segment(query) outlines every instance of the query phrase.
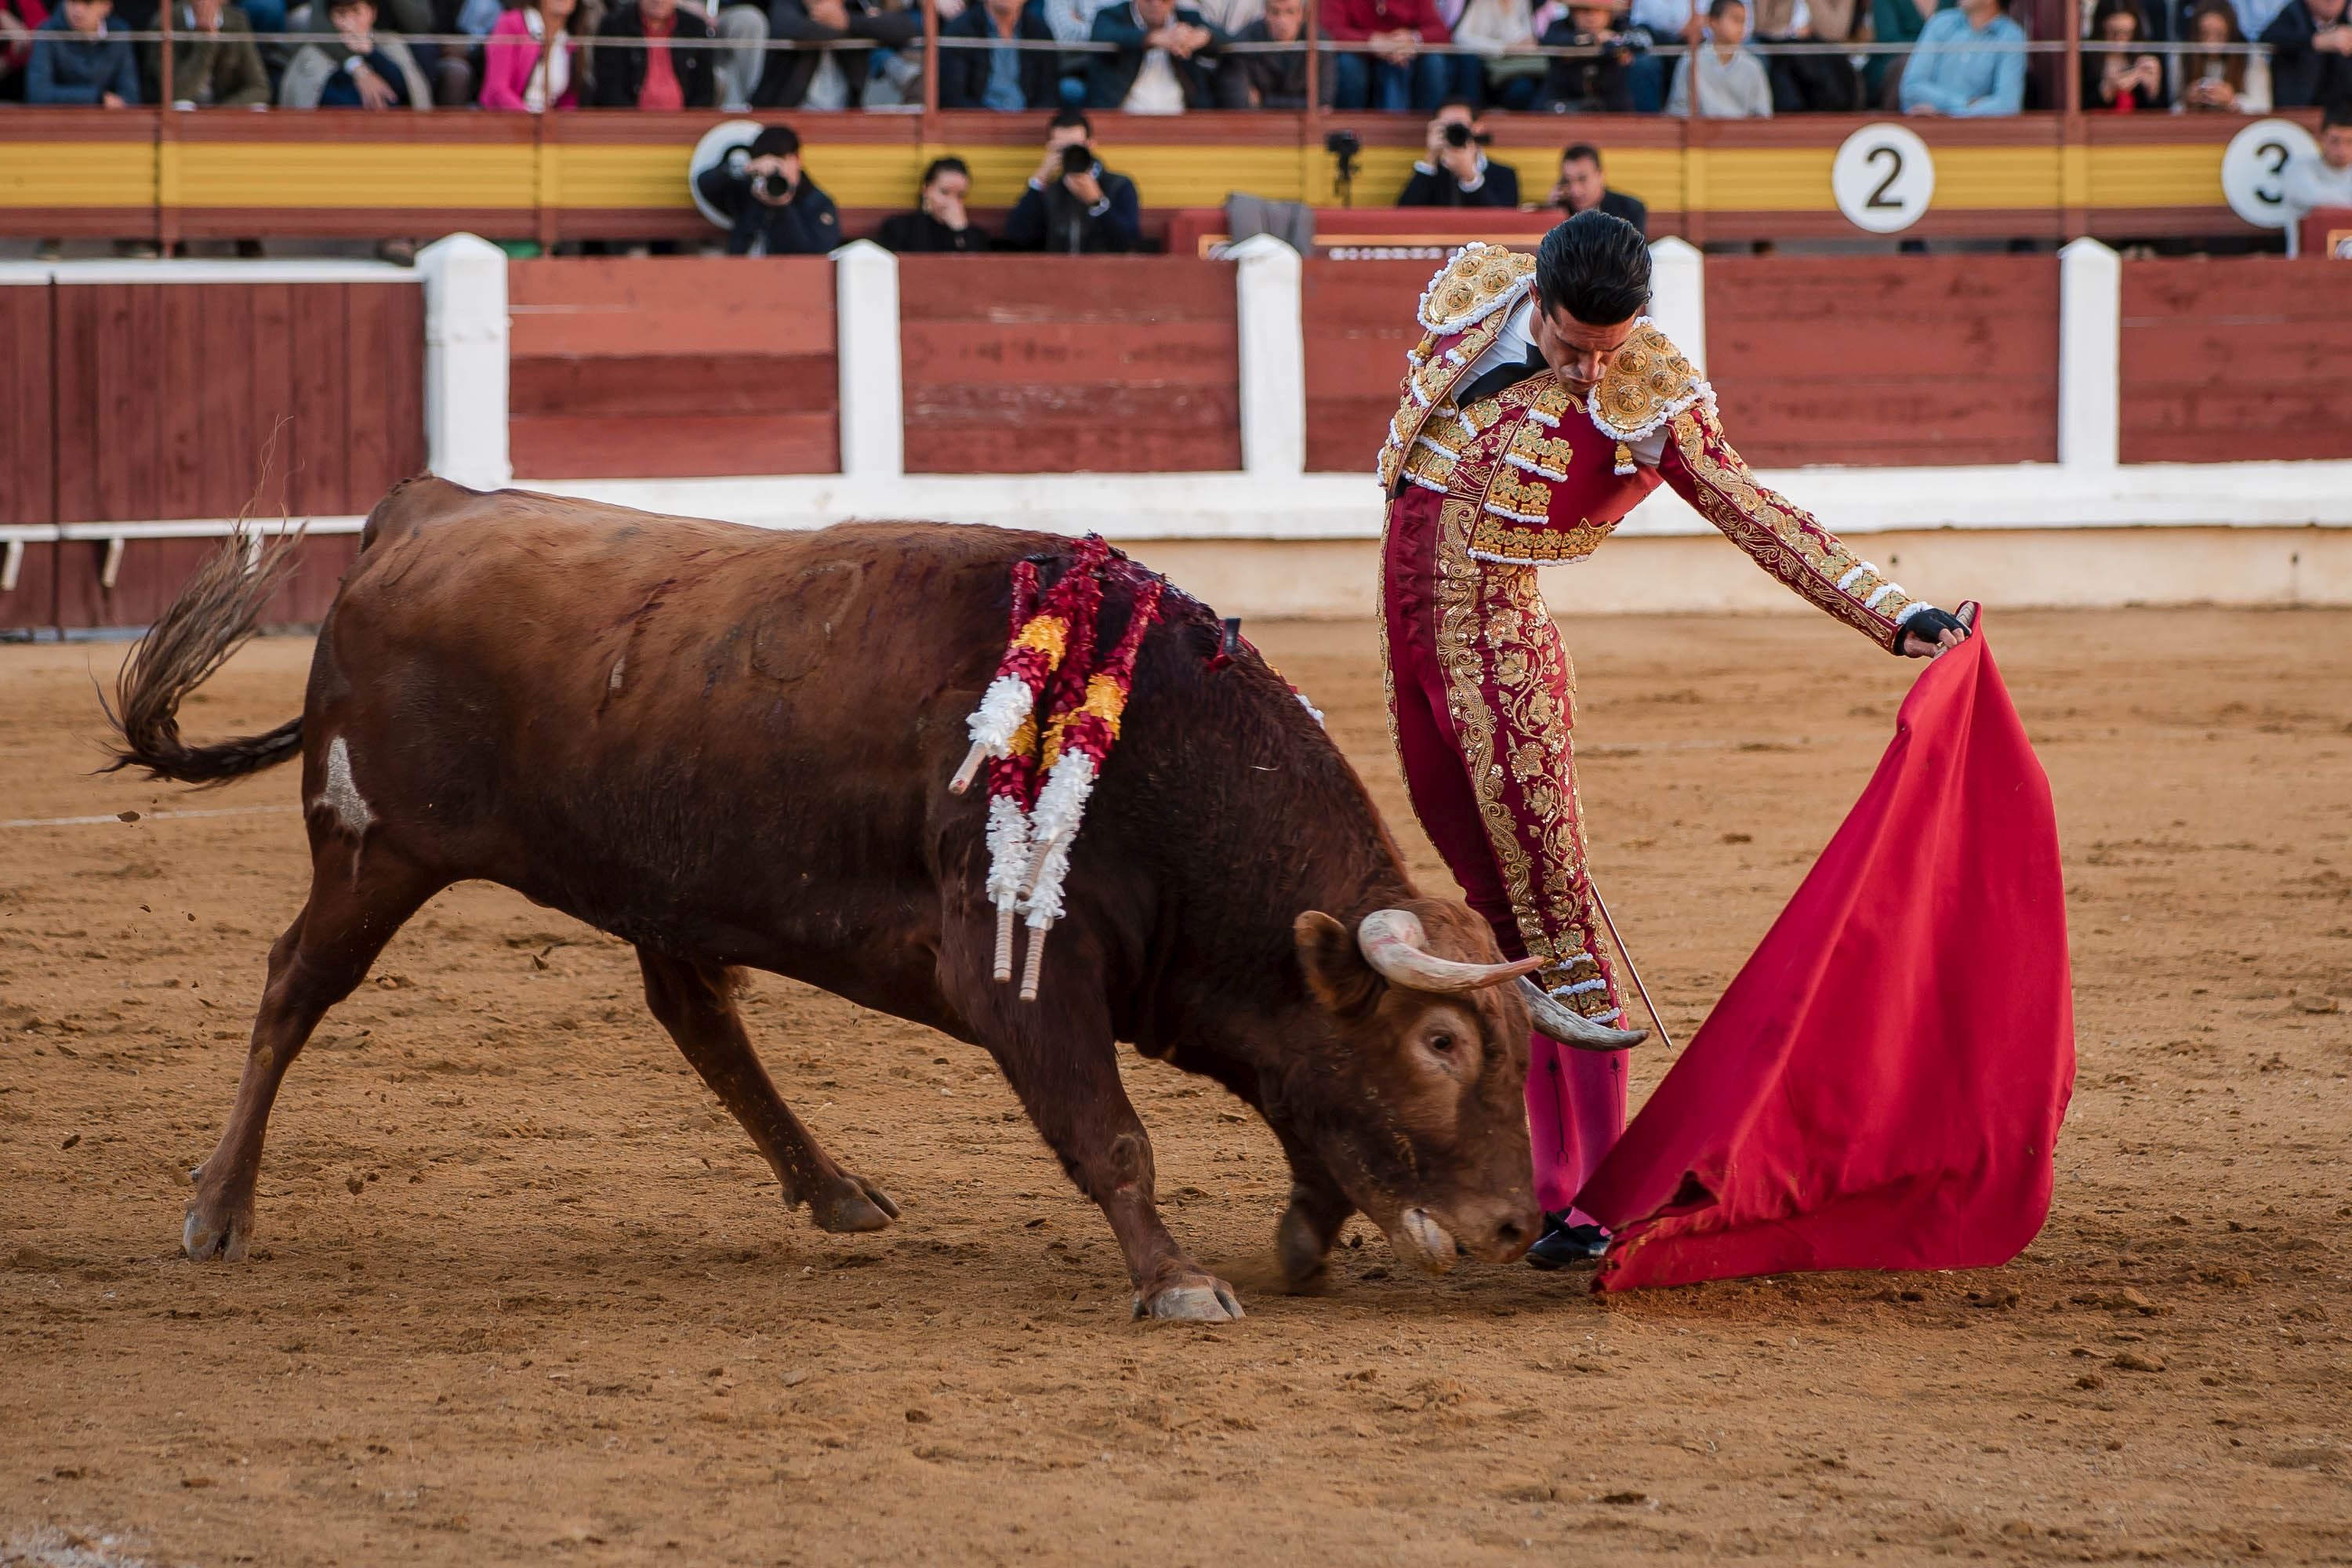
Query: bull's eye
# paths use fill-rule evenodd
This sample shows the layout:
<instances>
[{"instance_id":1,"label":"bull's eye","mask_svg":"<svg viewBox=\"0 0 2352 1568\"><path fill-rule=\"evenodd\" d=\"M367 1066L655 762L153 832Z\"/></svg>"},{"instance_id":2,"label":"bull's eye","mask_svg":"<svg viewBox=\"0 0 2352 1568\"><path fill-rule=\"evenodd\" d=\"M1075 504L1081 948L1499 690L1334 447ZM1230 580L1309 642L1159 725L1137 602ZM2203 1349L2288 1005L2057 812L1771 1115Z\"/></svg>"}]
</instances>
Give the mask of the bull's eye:
<instances>
[{"instance_id":1,"label":"bull's eye","mask_svg":"<svg viewBox=\"0 0 2352 1568\"><path fill-rule=\"evenodd\" d=\"M1454 1048L1456 1042L1455 1037L1452 1033L1439 1032L1430 1037L1428 1043L1432 1049L1442 1054L1450 1053Z\"/></svg>"}]
</instances>

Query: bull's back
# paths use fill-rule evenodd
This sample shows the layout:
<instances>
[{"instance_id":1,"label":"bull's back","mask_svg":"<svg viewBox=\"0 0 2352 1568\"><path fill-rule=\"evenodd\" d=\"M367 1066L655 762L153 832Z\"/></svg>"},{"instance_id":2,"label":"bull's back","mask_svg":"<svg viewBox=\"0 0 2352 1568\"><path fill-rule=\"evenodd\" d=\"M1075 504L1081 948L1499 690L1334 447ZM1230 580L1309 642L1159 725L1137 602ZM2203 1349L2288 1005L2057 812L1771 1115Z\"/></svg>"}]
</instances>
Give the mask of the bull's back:
<instances>
[{"instance_id":1,"label":"bull's back","mask_svg":"<svg viewBox=\"0 0 2352 1568\"><path fill-rule=\"evenodd\" d=\"M415 834L457 874L500 880L627 936L760 963L774 956L752 951L782 921L804 942L833 930L888 927L887 910L856 909L861 899L902 909L927 879L924 821L963 743L961 724L1003 642L1006 583L1014 559L1054 543L1049 537L945 524L859 525L787 534L518 492L481 495L444 485L440 494L392 499L327 621L305 726L314 752L348 735L358 784L391 830Z\"/></svg>"}]
</instances>

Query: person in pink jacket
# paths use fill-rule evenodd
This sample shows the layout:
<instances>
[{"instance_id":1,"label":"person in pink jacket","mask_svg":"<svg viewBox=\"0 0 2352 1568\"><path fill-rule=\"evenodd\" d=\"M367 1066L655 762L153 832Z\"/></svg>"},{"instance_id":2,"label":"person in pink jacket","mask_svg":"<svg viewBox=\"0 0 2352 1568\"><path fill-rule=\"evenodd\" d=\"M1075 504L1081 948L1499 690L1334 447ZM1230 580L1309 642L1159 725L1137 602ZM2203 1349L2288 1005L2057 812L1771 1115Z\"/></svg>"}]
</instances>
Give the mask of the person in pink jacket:
<instances>
[{"instance_id":1,"label":"person in pink jacket","mask_svg":"<svg viewBox=\"0 0 2352 1568\"><path fill-rule=\"evenodd\" d=\"M484 78L478 100L483 109L533 112L576 108L578 98L571 26L578 0L527 0L526 4L501 16L486 39Z\"/></svg>"}]
</instances>

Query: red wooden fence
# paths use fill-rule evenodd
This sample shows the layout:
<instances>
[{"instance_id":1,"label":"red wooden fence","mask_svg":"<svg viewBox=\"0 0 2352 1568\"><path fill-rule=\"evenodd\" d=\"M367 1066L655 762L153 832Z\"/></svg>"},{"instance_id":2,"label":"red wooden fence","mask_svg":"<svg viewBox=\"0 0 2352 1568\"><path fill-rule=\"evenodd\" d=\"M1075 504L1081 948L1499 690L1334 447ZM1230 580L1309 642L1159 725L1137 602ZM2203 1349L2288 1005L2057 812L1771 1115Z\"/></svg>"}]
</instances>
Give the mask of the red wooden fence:
<instances>
[{"instance_id":1,"label":"red wooden fence","mask_svg":"<svg viewBox=\"0 0 2352 1568\"><path fill-rule=\"evenodd\" d=\"M1706 270L1708 374L1719 393L1728 437L1751 463L1780 467L1815 464L1920 466L2055 461L2057 427L2058 261L2054 256L1973 255L1884 258L1709 257Z\"/></svg>"},{"instance_id":2,"label":"red wooden fence","mask_svg":"<svg viewBox=\"0 0 2352 1568\"><path fill-rule=\"evenodd\" d=\"M509 266L510 347L509 434L513 468L524 479L831 473L840 468L835 268L825 258L636 258L530 260Z\"/></svg>"},{"instance_id":3,"label":"red wooden fence","mask_svg":"<svg viewBox=\"0 0 2352 1568\"><path fill-rule=\"evenodd\" d=\"M2121 357L2121 459L2126 463L2352 458L2352 301L2336 263L2248 258L2223 263L2192 259L2156 259L2126 263L2123 269Z\"/></svg>"},{"instance_id":4,"label":"red wooden fence","mask_svg":"<svg viewBox=\"0 0 2352 1568\"><path fill-rule=\"evenodd\" d=\"M1230 471L1241 467L1234 266L1184 258L909 257L899 264L906 468L912 472L959 473Z\"/></svg>"},{"instance_id":5,"label":"red wooden fence","mask_svg":"<svg viewBox=\"0 0 2352 1568\"><path fill-rule=\"evenodd\" d=\"M1417 343L1422 331L1415 320L1419 299L1438 264L1433 260L1340 261L1312 258L1304 265L1302 312L1307 387L1307 468L1310 472L1370 472L1397 405L1406 353Z\"/></svg>"}]
</instances>

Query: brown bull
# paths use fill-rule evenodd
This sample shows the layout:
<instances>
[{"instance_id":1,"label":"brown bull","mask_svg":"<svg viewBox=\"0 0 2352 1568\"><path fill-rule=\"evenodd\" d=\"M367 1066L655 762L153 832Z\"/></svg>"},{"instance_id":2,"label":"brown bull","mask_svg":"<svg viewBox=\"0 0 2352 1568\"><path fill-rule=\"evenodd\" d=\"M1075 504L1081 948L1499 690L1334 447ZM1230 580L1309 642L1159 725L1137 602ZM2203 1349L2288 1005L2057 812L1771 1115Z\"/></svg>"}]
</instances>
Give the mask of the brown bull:
<instances>
[{"instance_id":1,"label":"brown bull","mask_svg":"<svg viewBox=\"0 0 2352 1568\"><path fill-rule=\"evenodd\" d=\"M1413 1259L1442 1269L1457 1250L1507 1261L1537 1234L1522 1096L1529 1007L1485 924L1458 901L1421 896L1358 776L1285 684L1254 655L1217 661L1219 625L1204 606L1176 594L1143 647L1125 727L1078 840L1038 1003L994 981L982 799L947 789L967 742L963 724L1003 644L1011 567L1025 556L1058 571L1066 541L978 526L888 523L784 534L427 479L400 486L377 507L319 637L302 716L263 736L193 747L177 734L176 706L253 629L282 558L250 566L235 544L193 583L126 665L118 691L121 763L187 783L228 779L299 755L314 878L304 907L274 947L235 1109L188 1205L183 1240L192 1258L240 1257L249 1245L265 1122L283 1075L324 1013L356 986L392 934L436 891L465 878L494 880L636 945L651 1010L822 1228L875 1230L898 1212L878 1187L839 1168L777 1093L730 999L730 967L774 971L982 1047L992 1056L1073 1181L1105 1211L1130 1268L1139 1314L1213 1319L1241 1315L1230 1289L1185 1255L1155 1211L1152 1149L1116 1070L1115 1041L1213 1079L1260 1110L1286 1152L1294 1184L1276 1243L1289 1281L1315 1277L1346 1217L1363 1210ZM1113 591L1100 635L1116 637L1129 600Z\"/></svg>"}]
</instances>

